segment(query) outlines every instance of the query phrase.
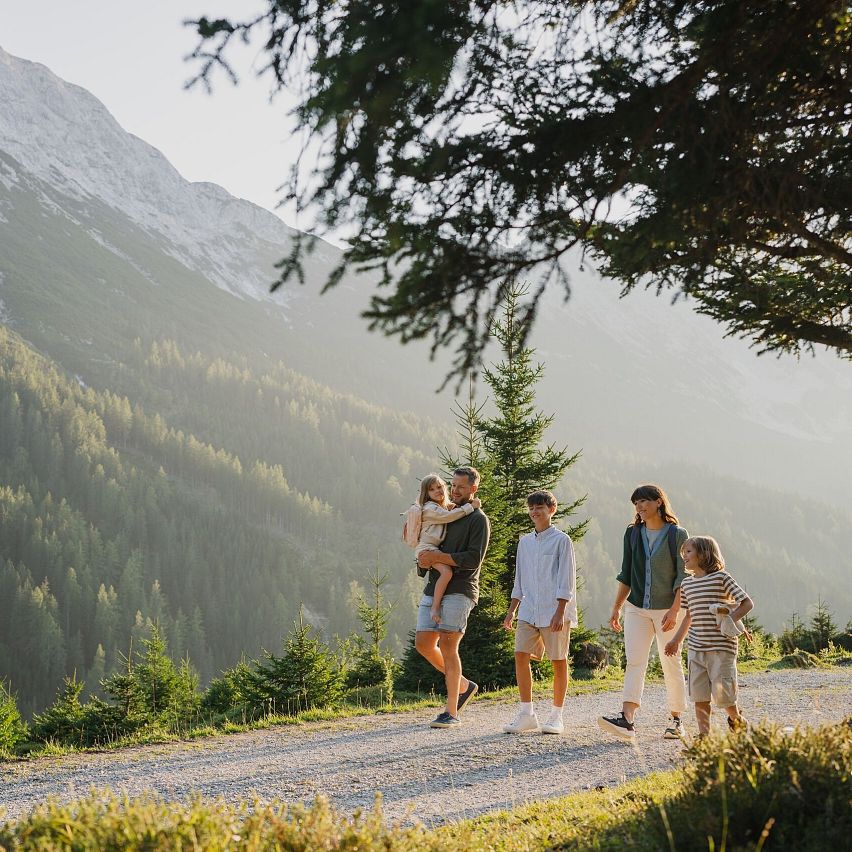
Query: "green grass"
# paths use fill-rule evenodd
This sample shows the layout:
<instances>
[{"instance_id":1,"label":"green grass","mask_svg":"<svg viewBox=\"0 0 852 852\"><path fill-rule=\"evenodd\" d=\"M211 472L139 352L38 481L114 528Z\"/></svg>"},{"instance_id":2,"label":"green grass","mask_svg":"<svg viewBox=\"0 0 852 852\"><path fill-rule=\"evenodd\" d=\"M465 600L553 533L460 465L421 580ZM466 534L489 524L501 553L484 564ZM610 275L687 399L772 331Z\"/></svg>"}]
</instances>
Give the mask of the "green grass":
<instances>
[{"instance_id":1,"label":"green grass","mask_svg":"<svg viewBox=\"0 0 852 852\"><path fill-rule=\"evenodd\" d=\"M300 850L336 849L422 851L429 850L504 850L508 852L553 848L601 850L653 849L663 829L662 808L682 791L685 782L682 770L651 775L613 789L580 793L561 799L537 803L432 830L417 826L397 826L383 817L380 796L372 810L348 820L320 797L309 807L255 801L233 805L223 801L205 802L198 798L174 805L152 795L131 800L107 791L92 791L87 798L65 805L49 802L38 806L30 817L0 830L1 848L28 850L96 850L120 848L130 850L190 849L219 850L279 849Z\"/></svg>"},{"instance_id":2,"label":"green grass","mask_svg":"<svg viewBox=\"0 0 852 852\"><path fill-rule=\"evenodd\" d=\"M579 793L564 798L534 803L436 829L433 833L441 848L453 848L518 852L524 850L557 848L599 850L656 849L665 830L662 814L666 804L682 793L685 781L684 774L680 769L668 772L652 774L616 787Z\"/></svg>"},{"instance_id":3,"label":"green grass","mask_svg":"<svg viewBox=\"0 0 852 852\"><path fill-rule=\"evenodd\" d=\"M85 798L62 806L51 800L37 807L27 818L0 827L0 849L19 850L181 850L360 850L514 852L533 850L671 850L681 852L792 849L805 852L844 847L852 828L852 718L840 723L790 732L765 724L750 732L707 738L688 749L685 768L653 774L610 789L601 788L553 800L539 802L434 829L390 823L383 816L380 797L371 811L346 817L320 797L309 807L257 800L235 804L223 801L206 802L197 797L183 803L170 803L152 794L131 800L107 791L93 791Z\"/></svg>"}]
</instances>

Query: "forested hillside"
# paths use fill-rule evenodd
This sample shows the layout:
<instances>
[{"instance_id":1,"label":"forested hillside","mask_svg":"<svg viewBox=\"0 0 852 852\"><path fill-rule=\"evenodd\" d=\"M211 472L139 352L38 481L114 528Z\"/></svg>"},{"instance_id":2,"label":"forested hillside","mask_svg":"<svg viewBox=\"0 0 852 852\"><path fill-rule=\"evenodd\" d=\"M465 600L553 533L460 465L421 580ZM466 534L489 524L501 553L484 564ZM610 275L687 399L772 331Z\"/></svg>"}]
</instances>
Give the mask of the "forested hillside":
<instances>
[{"instance_id":1,"label":"forested hillside","mask_svg":"<svg viewBox=\"0 0 852 852\"><path fill-rule=\"evenodd\" d=\"M301 605L328 636L349 633L358 623L352 596L377 561L390 575L388 593L397 603L391 622L391 642L399 650L407 631L418 588L406 549L398 542L398 515L416 491L416 477L436 467L436 448L454 439L421 419L338 394L278 363L258 372L241 359L182 352L175 341L130 341L117 358L123 390L135 389L131 396L90 388L35 351L10 330L0 326L0 666L26 713L44 706L53 696L64 674L76 671L92 688L146 632L146 621L159 621L175 656L188 655L205 680L260 647L277 648ZM567 498L588 491L592 526L579 547L583 584L581 598L590 626L604 621L610 606L623 529L629 518L628 494L636 481L655 478L669 487L683 521L690 529L715 534L723 544L731 569L756 598L758 618L772 629L822 596L844 622L851 612L846 549L852 528L850 516L688 467L652 467L633 457L595 454L580 461L577 477L563 486Z\"/></svg>"},{"instance_id":2,"label":"forested hillside","mask_svg":"<svg viewBox=\"0 0 852 852\"><path fill-rule=\"evenodd\" d=\"M142 634L146 619L159 620L176 655L188 653L205 678L262 646L275 649L304 601L328 632L349 632L357 621L349 600L351 582L363 579L377 558L403 549L387 532L403 504L397 477L428 464L422 453L388 439L417 436L416 426L404 418L329 392L283 368L259 378L227 362L182 357L173 344L154 345L146 354L137 343L138 367L151 370L149 390L182 415L192 410L204 427L202 439L124 397L84 387L26 346L18 336L0 327L0 531L2 575L0 598L0 667L28 711L50 700L63 675L74 670L92 684L119 662L133 634ZM297 480L317 485L313 493L289 480L291 466ZM255 452L257 441L268 441L264 459ZM249 422L244 441L235 436Z\"/></svg>"}]
</instances>

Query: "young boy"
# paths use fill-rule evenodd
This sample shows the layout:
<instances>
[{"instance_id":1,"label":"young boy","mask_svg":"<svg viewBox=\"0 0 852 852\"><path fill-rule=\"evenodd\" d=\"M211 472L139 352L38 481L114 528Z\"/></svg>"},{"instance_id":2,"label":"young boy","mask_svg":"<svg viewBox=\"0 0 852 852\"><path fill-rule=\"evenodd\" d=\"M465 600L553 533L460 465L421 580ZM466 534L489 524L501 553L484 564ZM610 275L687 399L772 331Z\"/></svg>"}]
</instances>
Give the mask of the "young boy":
<instances>
[{"instance_id":1,"label":"young boy","mask_svg":"<svg viewBox=\"0 0 852 852\"><path fill-rule=\"evenodd\" d=\"M571 626L577 626L576 577L573 547L569 536L552 525L552 519L557 509L557 500L549 490L537 490L527 497L528 512L536 529L520 539L517 552L515 578L511 602L503 623L504 628L511 630L516 611L518 618L515 640L515 668L521 703L515 718L502 729L507 733L534 731L557 735L563 732L563 707L568 681L568 651ZM540 659L545 651L553 666L553 706L544 724L540 726L532 702L532 684L531 659Z\"/></svg>"},{"instance_id":2,"label":"young boy","mask_svg":"<svg viewBox=\"0 0 852 852\"><path fill-rule=\"evenodd\" d=\"M738 647L738 635L744 631L737 622L754 608L752 600L725 569L725 562L717 542L712 537L690 537L683 543L681 551L687 576L681 584L681 602L687 615L673 638L665 646L666 656L680 654L681 644L688 629L688 693L694 703L699 736L705 736L710 732L711 700L726 711L728 726L733 730L746 725L737 705L738 691L736 662Z\"/></svg>"}]
</instances>

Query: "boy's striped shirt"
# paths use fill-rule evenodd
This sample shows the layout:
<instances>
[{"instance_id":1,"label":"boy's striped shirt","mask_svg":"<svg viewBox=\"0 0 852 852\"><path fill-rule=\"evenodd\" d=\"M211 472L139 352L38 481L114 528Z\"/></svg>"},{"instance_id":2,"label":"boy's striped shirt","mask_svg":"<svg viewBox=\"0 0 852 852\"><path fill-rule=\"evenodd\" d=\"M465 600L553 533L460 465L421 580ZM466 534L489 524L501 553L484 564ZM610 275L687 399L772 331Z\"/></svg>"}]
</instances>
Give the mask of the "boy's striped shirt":
<instances>
[{"instance_id":1,"label":"boy's striped shirt","mask_svg":"<svg viewBox=\"0 0 852 852\"><path fill-rule=\"evenodd\" d=\"M687 637L688 645L691 650L710 651L721 651L736 654L738 647L738 639L724 636L717 625L716 616L709 610L709 606L716 603L729 605L732 610L748 596L727 571L722 570L700 577L687 575L681 586L681 602L692 618Z\"/></svg>"}]
</instances>

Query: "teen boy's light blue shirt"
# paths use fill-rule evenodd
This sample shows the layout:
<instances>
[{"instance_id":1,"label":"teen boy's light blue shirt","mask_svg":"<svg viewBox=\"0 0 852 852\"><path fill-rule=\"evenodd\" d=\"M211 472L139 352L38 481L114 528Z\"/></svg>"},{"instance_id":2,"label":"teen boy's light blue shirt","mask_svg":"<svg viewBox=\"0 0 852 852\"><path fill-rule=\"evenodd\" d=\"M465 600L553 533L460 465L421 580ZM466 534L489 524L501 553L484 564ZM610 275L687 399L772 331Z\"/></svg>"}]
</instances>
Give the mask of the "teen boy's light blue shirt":
<instances>
[{"instance_id":1,"label":"teen boy's light blue shirt","mask_svg":"<svg viewBox=\"0 0 852 852\"><path fill-rule=\"evenodd\" d=\"M510 596L521 601L516 615L518 619L539 627L548 627L556 610L557 598L568 601L565 609L565 622L574 628L578 625L578 616L576 598L576 572L574 552L571 539L562 531L552 526L540 533L532 532L521 537L518 546L514 586Z\"/></svg>"}]
</instances>

